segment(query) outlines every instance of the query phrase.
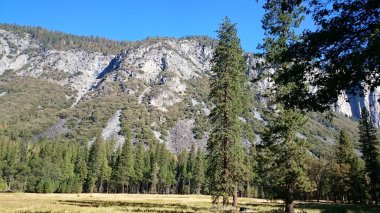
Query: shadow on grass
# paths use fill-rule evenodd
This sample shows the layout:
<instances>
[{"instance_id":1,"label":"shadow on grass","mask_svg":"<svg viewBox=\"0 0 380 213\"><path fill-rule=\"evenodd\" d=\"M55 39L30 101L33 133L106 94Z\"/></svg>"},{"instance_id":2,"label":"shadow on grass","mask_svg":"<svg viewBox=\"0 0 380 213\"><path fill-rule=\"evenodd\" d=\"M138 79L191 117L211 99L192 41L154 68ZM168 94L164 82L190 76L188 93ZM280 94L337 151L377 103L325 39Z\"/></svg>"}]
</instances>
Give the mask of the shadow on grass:
<instances>
[{"instance_id":1,"label":"shadow on grass","mask_svg":"<svg viewBox=\"0 0 380 213\"><path fill-rule=\"evenodd\" d=\"M175 203L148 203L140 202L118 201L89 200L88 200L59 200L59 203L68 205L72 205L82 207L127 207L134 208L133 211L146 212L167 212L171 213L184 212L201 212L220 211L220 210L204 207L191 206L183 204ZM380 213L380 206L372 206L358 205L346 204L324 203L299 203L295 205L296 209L296 212L307 212L307 210L318 210L322 213ZM259 204L257 203L246 203L241 206L245 206L253 210L259 210L259 212L277 212L276 209L281 209L283 205L278 203ZM267 207L273 210L262 210Z\"/></svg>"},{"instance_id":2,"label":"shadow on grass","mask_svg":"<svg viewBox=\"0 0 380 213\"><path fill-rule=\"evenodd\" d=\"M210 209L203 207L188 206L188 205L173 203L168 203L164 204L156 203L133 202L119 201L113 201L91 200L85 200L81 201L75 200L59 200L59 203L68 205L72 205L82 207L132 207L141 212L182 212L183 212L206 211ZM159 208L165 208L165 210L160 211Z\"/></svg>"},{"instance_id":3,"label":"shadow on grass","mask_svg":"<svg viewBox=\"0 0 380 213\"><path fill-rule=\"evenodd\" d=\"M345 204L325 203L299 203L294 206L298 209L311 209L320 210L321 213L379 213L380 211L380 206L357 205L349 204Z\"/></svg>"},{"instance_id":4,"label":"shadow on grass","mask_svg":"<svg viewBox=\"0 0 380 213\"><path fill-rule=\"evenodd\" d=\"M22 211L17 211L17 213L50 213L53 211L34 211L28 210L24 210Z\"/></svg>"}]
</instances>

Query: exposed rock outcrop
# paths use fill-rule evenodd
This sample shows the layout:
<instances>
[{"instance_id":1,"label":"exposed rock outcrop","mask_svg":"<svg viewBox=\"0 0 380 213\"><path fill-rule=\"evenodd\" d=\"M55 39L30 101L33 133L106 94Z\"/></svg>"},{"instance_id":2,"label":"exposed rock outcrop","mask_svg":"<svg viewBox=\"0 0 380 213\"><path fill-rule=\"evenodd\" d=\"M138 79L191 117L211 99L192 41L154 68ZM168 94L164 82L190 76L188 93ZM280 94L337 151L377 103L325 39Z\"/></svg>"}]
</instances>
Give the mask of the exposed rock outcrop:
<instances>
[{"instance_id":1,"label":"exposed rock outcrop","mask_svg":"<svg viewBox=\"0 0 380 213\"><path fill-rule=\"evenodd\" d=\"M115 148L121 147L124 143L125 141L125 137L121 135L120 136L121 125L120 118L121 114L121 110L117 110L113 116L108 120L107 124L103 130L102 131L102 136L104 140L115 140Z\"/></svg>"},{"instance_id":2,"label":"exposed rock outcrop","mask_svg":"<svg viewBox=\"0 0 380 213\"><path fill-rule=\"evenodd\" d=\"M193 144L194 144L196 148L200 148L205 149L207 140L207 135L203 138L199 140L194 138L194 134L193 134L192 130L194 126L194 120L179 120L173 128L169 130L169 134L167 142L167 148L173 152L177 153L183 150L190 150Z\"/></svg>"}]
</instances>

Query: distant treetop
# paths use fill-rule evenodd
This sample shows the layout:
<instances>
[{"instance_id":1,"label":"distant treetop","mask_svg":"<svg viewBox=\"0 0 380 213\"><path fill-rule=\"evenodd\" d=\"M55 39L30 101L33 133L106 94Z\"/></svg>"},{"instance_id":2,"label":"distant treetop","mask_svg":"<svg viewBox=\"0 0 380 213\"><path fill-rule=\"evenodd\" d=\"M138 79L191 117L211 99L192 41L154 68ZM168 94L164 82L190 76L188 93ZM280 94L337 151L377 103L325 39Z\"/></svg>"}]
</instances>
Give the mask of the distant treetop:
<instances>
[{"instance_id":1,"label":"distant treetop","mask_svg":"<svg viewBox=\"0 0 380 213\"><path fill-rule=\"evenodd\" d=\"M127 41L118 41L96 36L80 36L57 31L52 31L41 27L23 26L18 25L14 24L0 24L0 28L17 34L21 37L23 37L27 34L31 34L31 37L39 41L45 48L50 49L66 50L71 49L79 48L84 50L91 51L106 53L115 53L123 50L132 48L143 43L151 43L152 41L156 42L161 40L172 39L168 37L148 37L144 40L135 42ZM181 40L194 40L198 41L201 45L215 45L215 40L210 38L206 36L186 36L178 39Z\"/></svg>"}]
</instances>

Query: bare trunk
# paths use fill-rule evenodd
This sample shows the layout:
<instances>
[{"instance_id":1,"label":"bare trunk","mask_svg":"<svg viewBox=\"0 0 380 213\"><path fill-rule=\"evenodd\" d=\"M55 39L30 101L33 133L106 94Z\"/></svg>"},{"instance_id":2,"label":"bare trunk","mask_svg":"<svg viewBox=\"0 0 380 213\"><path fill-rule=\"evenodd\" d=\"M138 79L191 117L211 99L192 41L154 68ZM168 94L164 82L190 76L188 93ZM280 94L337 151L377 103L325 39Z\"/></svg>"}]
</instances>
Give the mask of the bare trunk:
<instances>
[{"instance_id":1,"label":"bare trunk","mask_svg":"<svg viewBox=\"0 0 380 213\"><path fill-rule=\"evenodd\" d=\"M293 201L287 200L285 204L285 213L294 213L294 205Z\"/></svg>"},{"instance_id":2,"label":"bare trunk","mask_svg":"<svg viewBox=\"0 0 380 213\"><path fill-rule=\"evenodd\" d=\"M197 185L196 194L198 194L199 196L201 189L201 185L199 182Z\"/></svg>"},{"instance_id":3,"label":"bare trunk","mask_svg":"<svg viewBox=\"0 0 380 213\"><path fill-rule=\"evenodd\" d=\"M99 189L99 193L102 193L103 191L103 180L101 180L100 183Z\"/></svg>"},{"instance_id":4,"label":"bare trunk","mask_svg":"<svg viewBox=\"0 0 380 213\"><path fill-rule=\"evenodd\" d=\"M294 213L294 205L293 201L289 203L285 203L285 212L288 213Z\"/></svg>"},{"instance_id":5,"label":"bare trunk","mask_svg":"<svg viewBox=\"0 0 380 213\"><path fill-rule=\"evenodd\" d=\"M237 185L237 183L234 188L233 199L233 207L237 207L238 192Z\"/></svg>"},{"instance_id":6,"label":"bare trunk","mask_svg":"<svg viewBox=\"0 0 380 213\"><path fill-rule=\"evenodd\" d=\"M12 180L12 176L10 174L8 177L8 187L7 191L11 191Z\"/></svg>"},{"instance_id":7,"label":"bare trunk","mask_svg":"<svg viewBox=\"0 0 380 213\"><path fill-rule=\"evenodd\" d=\"M228 204L228 195L226 194L224 195L223 196L223 205L225 208Z\"/></svg>"}]
</instances>

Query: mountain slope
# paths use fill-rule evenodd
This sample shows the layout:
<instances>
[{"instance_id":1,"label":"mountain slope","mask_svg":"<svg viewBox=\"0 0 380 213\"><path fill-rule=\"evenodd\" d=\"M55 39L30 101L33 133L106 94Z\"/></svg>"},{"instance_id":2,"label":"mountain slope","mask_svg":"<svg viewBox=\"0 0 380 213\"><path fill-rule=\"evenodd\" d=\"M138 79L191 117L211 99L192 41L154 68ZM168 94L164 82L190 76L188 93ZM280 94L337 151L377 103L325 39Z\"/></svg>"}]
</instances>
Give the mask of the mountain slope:
<instances>
[{"instance_id":1,"label":"mountain slope","mask_svg":"<svg viewBox=\"0 0 380 213\"><path fill-rule=\"evenodd\" d=\"M210 127L207 118L211 106L208 100L208 78L215 41L205 37L188 37L179 39L169 38L153 38L138 42L120 42L68 35L36 28L0 25L0 120L2 137L10 137L15 140L40 140L47 137L52 139L60 137L70 141L79 141L90 144L97 137L102 137L108 140L116 139L120 146L127 129L132 130L134 142L150 143L154 141L165 142L170 150L174 152L190 148L193 143L204 148ZM307 137L310 142L310 150L316 154L329 153L329 147L336 141L339 129L346 128L356 139L357 123L343 115L336 114L333 120L326 119L324 115L316 113L309 113L310 120L298 137ZM255 111L244 118L246 122L245 130L247 137L244 141L247 146L260 140L259 134L273 114L273 109L267 105L266 100L262 95L270 85L268 81L262 80L251 84L251 94L254 98ZM248 67L247 74L251 80L255 78L262 72L271 71L258 69L257 65L263 60L246 53ZM348 115L351 108L345 107L342 112ZM50 37L58 40L48 43ZM45 33L36 34L39 29ZM378 111L373 111L373 115L377 116ZM81 46L73 45L77 41Z\"/></svg>"}]
</instances>

